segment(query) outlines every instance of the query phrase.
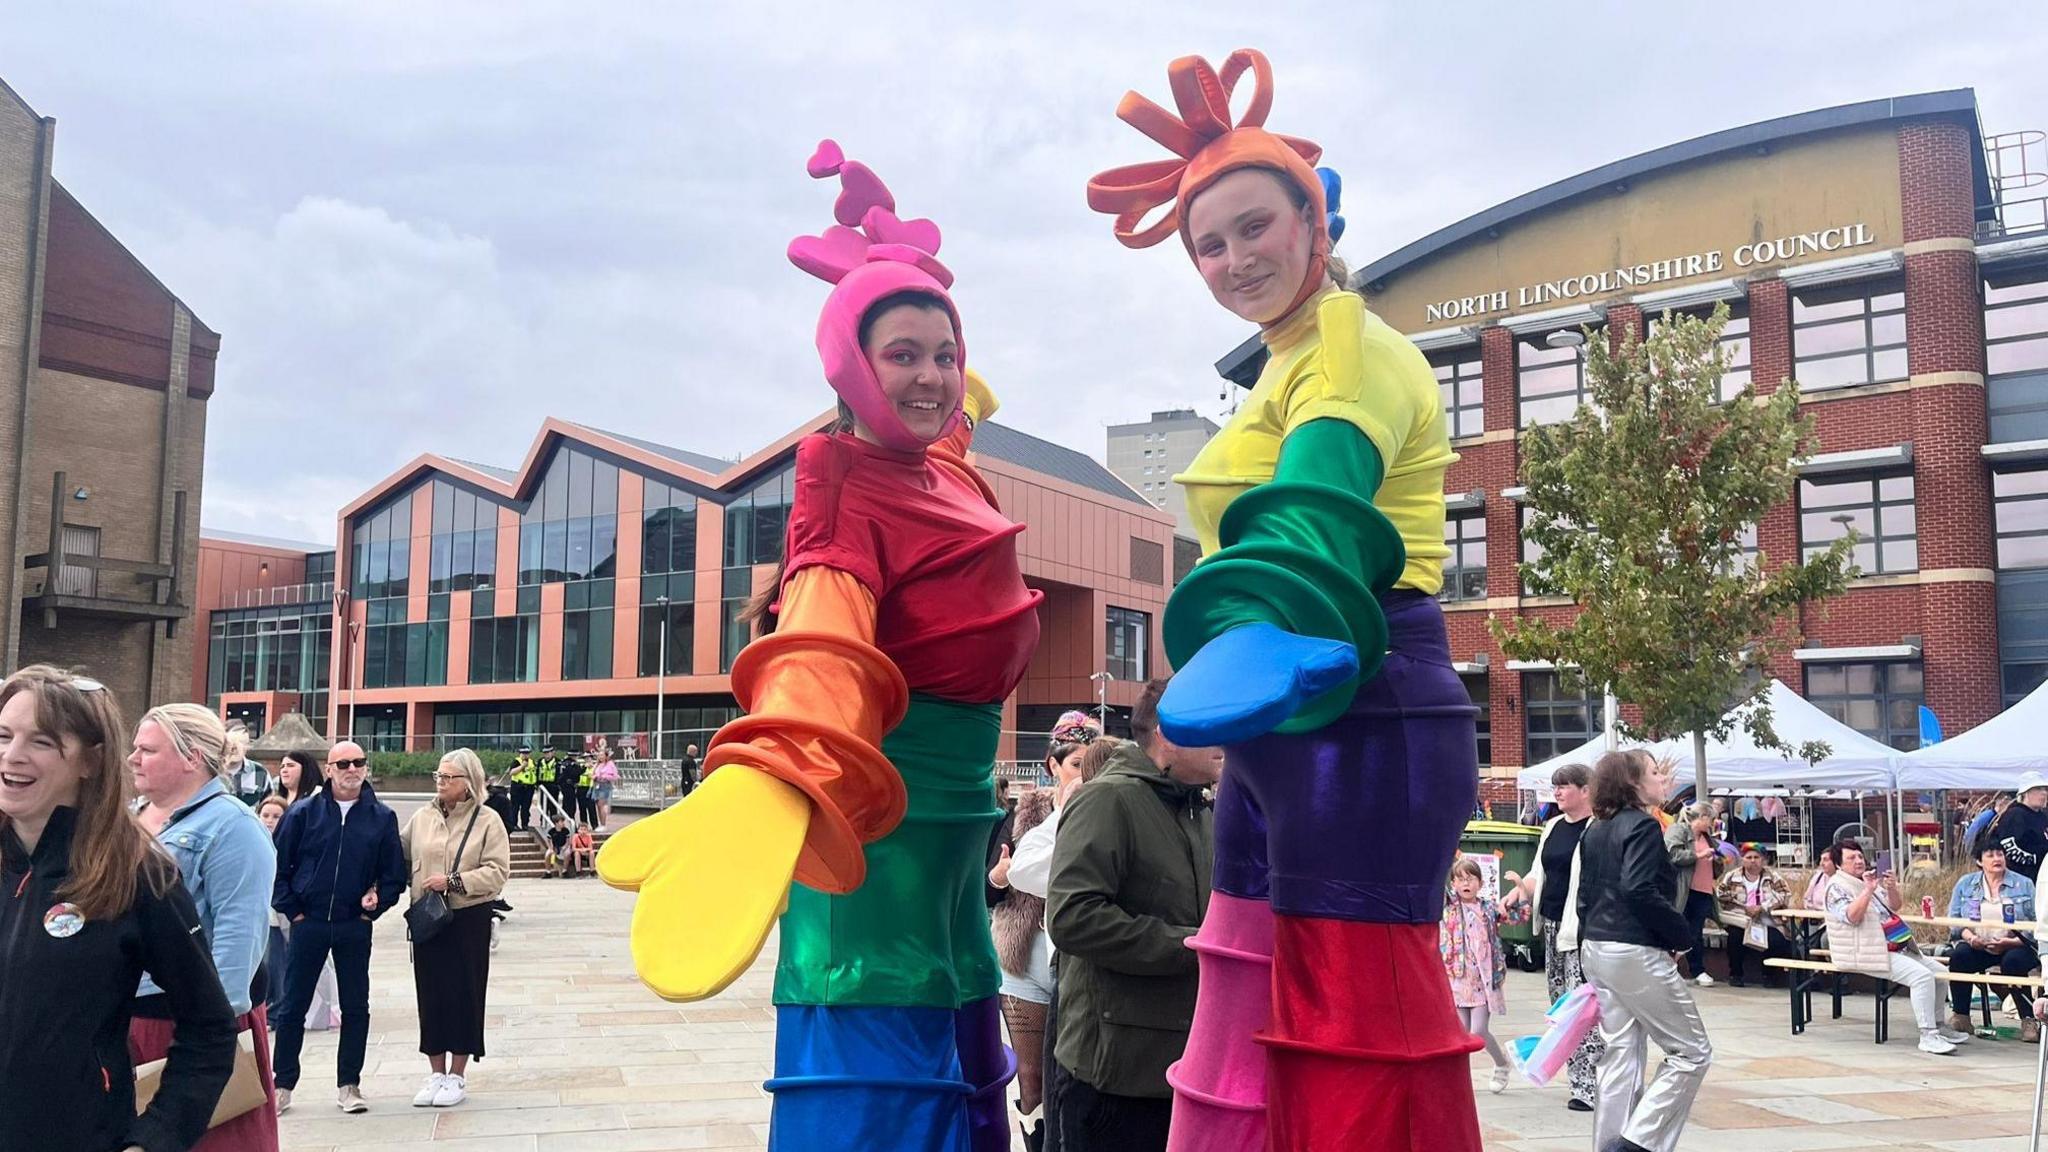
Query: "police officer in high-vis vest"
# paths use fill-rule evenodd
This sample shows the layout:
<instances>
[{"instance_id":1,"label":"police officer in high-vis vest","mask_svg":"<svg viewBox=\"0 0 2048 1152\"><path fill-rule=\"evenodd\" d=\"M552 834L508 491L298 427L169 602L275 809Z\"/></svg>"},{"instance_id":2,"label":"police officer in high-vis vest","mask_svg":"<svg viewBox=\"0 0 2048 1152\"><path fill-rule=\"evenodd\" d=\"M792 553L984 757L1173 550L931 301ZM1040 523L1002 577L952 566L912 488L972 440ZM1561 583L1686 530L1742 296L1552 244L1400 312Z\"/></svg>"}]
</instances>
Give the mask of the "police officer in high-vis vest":
<instances>
[{"instance_id":1,"label":"police officer in high-vis vest","mask_svg":"<svg viewBox=\"0 0 2048 1152\"><path fill-rule=\"evenodd\" d=\"M541 788L553 795L558 805L561 801L558 783L558 760L555 752L551 745L545 745L542 750L538 766L538 783ZM546 801L543 801L542 822L543 827L551 826L553 814L547 810Z\"/></svg>"},{"instance_id":2,"label":"police officer in high-vis vest","mask_svg":"<svg viewBox=\"0 0 2048 1152\"><path fill-rule=\"evenodd\" d=\"M530 746L522 744L519 749L514 768L511 774L512 798L516 821L515 830L527 830L531 822L530 810L538 777Z\"/></svg>"},{"instance_id":3,"label":"police officer in high-vis vest","mask_svg":"<svg viewBox=\"0 0 2048 1152\"><path fill-rule=\"evenodd\" d=\"M575 780L576 810L578 822L595 829L598 825L595 799L592 795L595 784L594 776L596 761L587 754L580 759L580 771Z\"/></svg>"}]
</instances>

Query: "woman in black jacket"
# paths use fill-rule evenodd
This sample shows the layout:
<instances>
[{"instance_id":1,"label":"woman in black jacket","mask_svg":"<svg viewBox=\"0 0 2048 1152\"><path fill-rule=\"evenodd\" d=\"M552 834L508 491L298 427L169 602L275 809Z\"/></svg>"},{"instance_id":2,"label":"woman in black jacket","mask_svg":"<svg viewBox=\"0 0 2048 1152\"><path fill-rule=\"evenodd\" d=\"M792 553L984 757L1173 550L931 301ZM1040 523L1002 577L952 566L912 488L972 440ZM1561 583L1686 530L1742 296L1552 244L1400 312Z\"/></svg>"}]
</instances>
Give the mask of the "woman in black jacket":
<instances>
[{"instance_id":1,"label":"woman in black jacket","mask_svg":"<svg viewBox=\"0 0 2048 1152\"><path fill-rule=\"evenodd\" d=\"M1608 1047L1599 1067L1594 1147L1602 1152L1670 1152L1675 1148L1711 1059L1711 1046L1689 990L1678 972L1674 954L1689 947L1691 933L1670 899L1677 878L1657 820L1648 813L1662 798L1647 752L1608 752L1596 763L1592 787L1593 821L1580 843L1579 903L1581 960L1586 979L1600 991L1602 1037ZM1666 1055L1656 1078L1645 1087L1646 1042L1654 1040Z\"/></svg>"},{"instance_id":2,"label":"woman in black jacket","mask_svg":"<svg viewBox=\"0 0 2048 1152\"><path fill-rule=\"evenodd\" d=\"M234 1063L236 1029L196 911L172 864L129 814L130 777L124 766L127 727L104 685L45 665L19 671L0 685L0 1089L0 1148L61 1152L183 1152L203 1135ZM135 990L145 969L164 992L175 1030L157 1096L138 1116L128 1038Z\"/></svg>"}]
</instances>

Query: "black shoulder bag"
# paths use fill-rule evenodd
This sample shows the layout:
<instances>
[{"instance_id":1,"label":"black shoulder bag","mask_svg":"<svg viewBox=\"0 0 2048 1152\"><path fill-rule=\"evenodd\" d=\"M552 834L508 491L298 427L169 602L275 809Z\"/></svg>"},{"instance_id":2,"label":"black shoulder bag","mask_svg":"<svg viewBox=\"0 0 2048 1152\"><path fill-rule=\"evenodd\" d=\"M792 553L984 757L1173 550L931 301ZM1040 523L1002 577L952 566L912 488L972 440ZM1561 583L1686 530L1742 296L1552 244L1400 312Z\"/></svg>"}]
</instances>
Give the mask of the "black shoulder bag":
<instances>
[{"instance_id":1,"label":"black shoulder bag","mask_svg":"<svg viewBox=\"0 0 2048 1152\"><path fill-rule=\"evenodd\" d=\"M410 941L415 944L429 941L442 932L452 920L452 912L442 892L429 890L410 903L404 914ZM457 872L468 840L480 815L481 805L474 807L463 837L451 861L448 873L452 876Z\"/></svg>"}]
</instances>

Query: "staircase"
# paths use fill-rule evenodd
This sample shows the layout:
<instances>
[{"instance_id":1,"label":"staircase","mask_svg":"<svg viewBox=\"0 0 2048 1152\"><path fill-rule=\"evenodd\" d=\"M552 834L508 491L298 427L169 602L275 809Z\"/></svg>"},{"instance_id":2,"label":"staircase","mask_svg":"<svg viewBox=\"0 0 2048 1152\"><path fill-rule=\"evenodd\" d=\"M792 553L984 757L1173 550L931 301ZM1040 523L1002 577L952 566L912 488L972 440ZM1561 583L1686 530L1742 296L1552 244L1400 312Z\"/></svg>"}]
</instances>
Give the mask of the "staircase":
<instances>
[{"instance_id":1,"label":"staircase","mask_svg":"<svg viewBox=\"0 0 2048 1152\"><path fill-rule=\"evenodd\" d=\"M544 838L538 833L530 829L526 831L515 831L510 834L511 856L511 875L516 878L541 878L547 874L546 863L547 846ZM611 834L611 830L601 830L592 833L597 846L601 849Z\"/></svg>"}]
</instances>

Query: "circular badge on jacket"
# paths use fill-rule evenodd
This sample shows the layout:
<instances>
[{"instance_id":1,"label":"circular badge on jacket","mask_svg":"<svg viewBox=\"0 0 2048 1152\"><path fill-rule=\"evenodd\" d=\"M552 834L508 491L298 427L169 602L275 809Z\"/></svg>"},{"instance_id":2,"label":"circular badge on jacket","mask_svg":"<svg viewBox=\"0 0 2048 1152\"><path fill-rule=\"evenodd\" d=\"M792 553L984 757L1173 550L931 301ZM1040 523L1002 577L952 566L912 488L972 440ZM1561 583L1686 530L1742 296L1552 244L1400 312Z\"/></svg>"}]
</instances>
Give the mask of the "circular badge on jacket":
<instances>
[{"instance_id":1,"label":"circular badge on jacket","mask_svg":"<svg viewBox=\"0 0 2048 1152\"><path fill-rule=\"evenodd\" d=\"M77 934L84 926L85 920L77 906L67 902L62 902L51 907L44 915L43 924L46 932L51 936L59 939L68 938Z\"/></svg>"}]
</instances>

